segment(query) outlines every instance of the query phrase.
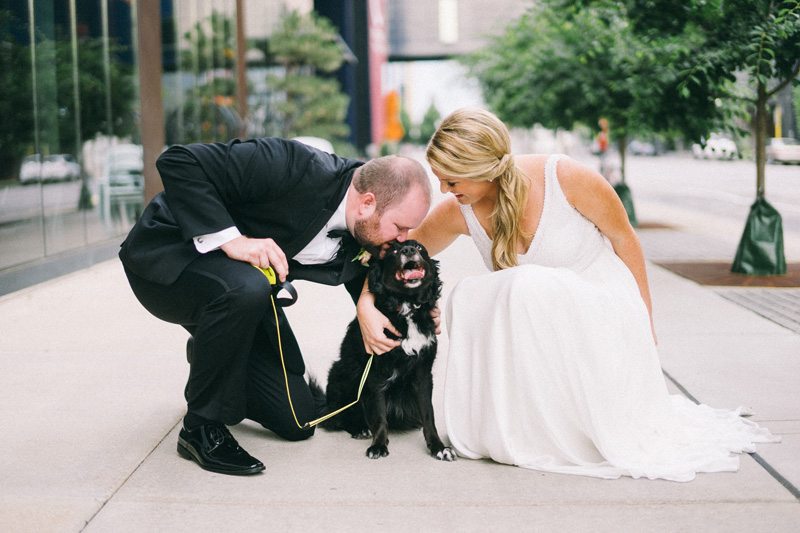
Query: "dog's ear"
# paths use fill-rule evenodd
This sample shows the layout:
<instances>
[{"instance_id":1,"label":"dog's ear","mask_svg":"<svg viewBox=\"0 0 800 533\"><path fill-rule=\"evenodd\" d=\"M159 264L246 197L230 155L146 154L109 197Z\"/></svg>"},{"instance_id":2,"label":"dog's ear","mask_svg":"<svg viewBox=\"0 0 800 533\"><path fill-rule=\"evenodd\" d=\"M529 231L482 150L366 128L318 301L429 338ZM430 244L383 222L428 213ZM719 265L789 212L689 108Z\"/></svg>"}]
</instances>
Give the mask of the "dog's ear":
<instances>
[{"instance_id":1,"label":"dog's ear","mask_svg":"<svg viewBox=\"0 0 800 533\"><path fill-rule=\"evenodd\" d=\"M439 261L431 258L428 255L426 250L425 252L425 256L429 268L433 275L432 282L427 288L424 299L427 302L435 304L441 296L442 282L440 278L439 265Z\"/></svg>"},{"instance_id":2,"label":"dog's ear","mask_svg":"<svg viewBox=\"0 0 800 533\"><path fill-rule=\"evenodd\" d=\"M374 294L383 294L384 290L383 277L384 258L377 258L370 263L370 264L367 276L369 290Z\"/></svg>"}]
</instances>

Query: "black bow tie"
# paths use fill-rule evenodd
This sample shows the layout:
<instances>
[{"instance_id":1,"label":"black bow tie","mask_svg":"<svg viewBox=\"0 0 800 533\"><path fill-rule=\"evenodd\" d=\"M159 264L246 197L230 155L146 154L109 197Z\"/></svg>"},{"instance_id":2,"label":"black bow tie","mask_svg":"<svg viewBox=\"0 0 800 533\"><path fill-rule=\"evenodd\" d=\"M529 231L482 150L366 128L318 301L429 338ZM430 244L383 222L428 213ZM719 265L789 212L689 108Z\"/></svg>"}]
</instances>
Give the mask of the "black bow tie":
<instances>
[{"instance_id":1,"label":"black bow tie","mask_svg":"<svg viewBox=\"0 0 800 533\"><path fill-rule=\"evenodd\" d=\"M352 238L350 232L345 229L334 229L327 232L327 237L334 239L337 238L341 238L348 237Z\"/></svg>"},{"instance_id":2,"label":"black bow tie","mask_svg":"<svg viewBox=\"0 0 800 533\"><path fill-rule=\"evenodd\" d=\"M360 251L362 247L346 229L335 229L329 231L327 234L328 237L334 239L341 239L340 243L340 247L337 253L337 259L341 257L348 261L352 260Z\"/></svg>"}]
</instances>

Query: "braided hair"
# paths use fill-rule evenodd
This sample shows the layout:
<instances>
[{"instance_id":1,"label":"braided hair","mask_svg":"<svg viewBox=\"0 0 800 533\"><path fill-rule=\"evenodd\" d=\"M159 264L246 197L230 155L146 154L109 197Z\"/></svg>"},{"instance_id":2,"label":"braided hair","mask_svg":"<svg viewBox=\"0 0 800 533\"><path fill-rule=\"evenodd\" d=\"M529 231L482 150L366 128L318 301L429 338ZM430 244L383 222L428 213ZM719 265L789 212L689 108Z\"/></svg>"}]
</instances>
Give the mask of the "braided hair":
<instances>
[{"instance_id":1,"label":"braided hair","mask_svg":"<svg viewBox=\"0 0 800 533\"><path fill-rule=\"evenodd\" d=\"M495 270L509 268L517 265L517 253L518 243L531 237L523 231L521 223L529 192L529 180L516 166L510 150L510 136L507 128L494 114L479 108L462 108L450 114L442 121L427 146L426 156L433 170L455 178L496 182L498 187L497 203L491 215L493 236L492 251L492 262Z\"/></svg>"}]
</instances>

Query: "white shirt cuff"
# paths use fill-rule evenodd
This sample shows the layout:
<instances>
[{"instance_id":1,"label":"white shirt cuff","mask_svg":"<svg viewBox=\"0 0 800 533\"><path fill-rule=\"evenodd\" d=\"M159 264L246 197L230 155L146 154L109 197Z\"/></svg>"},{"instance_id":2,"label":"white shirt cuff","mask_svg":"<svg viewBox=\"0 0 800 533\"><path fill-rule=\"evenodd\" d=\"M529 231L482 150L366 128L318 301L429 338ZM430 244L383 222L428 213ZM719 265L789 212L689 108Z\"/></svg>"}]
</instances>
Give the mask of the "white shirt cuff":
<instances>
[{"instance_id":1,"label":"white shirt cuff","mask_svg":"<svg viewBox=\"0 0 800 533\"><path fill-rule=\"evenodd\" d=\"M242 235L235 226L233 226L215 233L196 236L193 239L197 251L202 254L218 249L224 244Z\"/></svg>"}]
</instances>

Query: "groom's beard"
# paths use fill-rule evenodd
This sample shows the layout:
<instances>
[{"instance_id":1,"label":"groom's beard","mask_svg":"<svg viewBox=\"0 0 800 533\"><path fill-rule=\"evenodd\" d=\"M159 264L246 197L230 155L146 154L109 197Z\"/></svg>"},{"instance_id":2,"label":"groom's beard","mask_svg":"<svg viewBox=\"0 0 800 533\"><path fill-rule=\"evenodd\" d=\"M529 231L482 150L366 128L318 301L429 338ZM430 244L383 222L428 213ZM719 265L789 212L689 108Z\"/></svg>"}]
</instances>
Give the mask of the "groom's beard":
<instances>
[{"instance_id":1,"label":"groom's beard","mask_svg":"<svg viewBox=\"0 0 800 533\"><path fill-rule=\"evenodd\" d=\"M355 221L353 231L353 236L357 242L365 248L369 252L374 254L384 243L380 241L380 216L375 212L370 218Z\"/></svg>"}]
</instances>

